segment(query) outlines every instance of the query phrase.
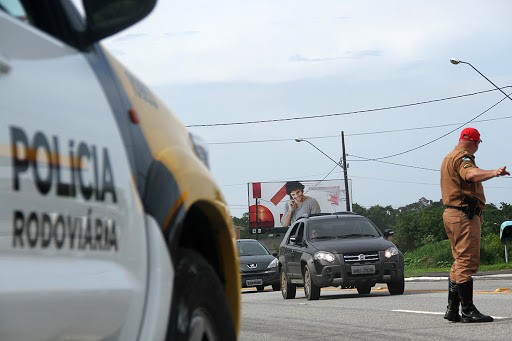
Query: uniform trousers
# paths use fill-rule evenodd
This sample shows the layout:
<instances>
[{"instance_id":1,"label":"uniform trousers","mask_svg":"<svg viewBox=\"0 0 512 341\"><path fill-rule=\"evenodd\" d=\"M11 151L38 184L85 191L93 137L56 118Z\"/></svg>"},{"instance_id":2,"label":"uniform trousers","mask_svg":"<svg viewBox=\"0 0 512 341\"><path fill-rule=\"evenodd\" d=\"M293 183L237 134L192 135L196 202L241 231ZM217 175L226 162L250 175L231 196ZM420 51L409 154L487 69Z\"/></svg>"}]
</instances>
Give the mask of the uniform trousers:
<instances>
[{"instance_id":1,"label":"uniform trousers","mask_svg":"<svg viewBox=\"0 0 512 341\"><path fill-rule=\"evenodd\" d=\"M451 280L459 284L472 280L472 276L477 272L480 264L480 251L481 231L482 217L475 215L470 221L465 213L456 209L446 208L443 214L443 220L446 233L450 242L454 261L451 267L450 276Z\"/></svg>"}]
</instances>

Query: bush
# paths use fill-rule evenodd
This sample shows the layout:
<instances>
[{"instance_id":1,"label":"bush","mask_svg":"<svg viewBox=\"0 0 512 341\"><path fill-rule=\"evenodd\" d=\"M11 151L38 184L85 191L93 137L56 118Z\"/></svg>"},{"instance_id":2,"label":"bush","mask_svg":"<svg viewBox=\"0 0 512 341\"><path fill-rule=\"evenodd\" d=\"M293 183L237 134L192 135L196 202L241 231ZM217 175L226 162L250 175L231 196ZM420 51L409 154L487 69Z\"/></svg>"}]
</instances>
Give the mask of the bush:
<instances>
[{"instance_id":1,"label":"bush","mask_svg":"<svg viewBox=\"0 0 512 341\"><path fill-rule=\"evenodd\" d=\"M481 264L491 264L500 263L505 261L504 247L499 238L499 234L490 234L483 237L481 243ZM509 260L510 258L510 249L509 251Z\"/></svg>"}]
</instances>

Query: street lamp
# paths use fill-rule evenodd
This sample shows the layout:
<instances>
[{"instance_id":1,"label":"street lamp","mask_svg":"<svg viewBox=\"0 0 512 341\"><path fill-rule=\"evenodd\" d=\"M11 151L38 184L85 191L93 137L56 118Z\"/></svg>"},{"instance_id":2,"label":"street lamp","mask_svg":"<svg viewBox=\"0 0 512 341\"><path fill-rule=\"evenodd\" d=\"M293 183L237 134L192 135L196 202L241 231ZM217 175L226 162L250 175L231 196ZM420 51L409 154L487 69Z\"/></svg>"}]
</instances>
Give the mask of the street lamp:
<instances>
[{"instance_id":1,"label":"street lamp","mask_svg":"<svg viewBox=\"0 0 512 341\"><path fill-rule=\"evenodd\" d=\"M312 143L309 141L305 139L299 138L295 138L295 141L298 142L306 142L308 143L324 155L332 161L338 165L341 163L337 162L328 155L322 151L322 150L317 147Z\"/></svg>"},{"instance_id":2,"label":"street lamp","mask_svg":"<svg viewBox=\"0 0 512 341\"><path fill-rule=\"evenodd\" d=\"M483 74L469 62L462 61L455 58L451 58L450 61L452 64L456 65L460 63L467 64L477 72L489 82L500 91L507 97L511 100L512 100L512 98L499 87Z\"/></svg>"},{"instance_id":3,"label":"street lamp","mask_svg":"<svg viewBox=\"0 0 512 341\"><path fill-rule=\"evenodd\" d=\"M342 143L343 159L342 157L343 162L337 162L324 152L308 140L300 138L295 138L296 143L297 142L303 142L303 141L308 143L332 161L343 169L344 175L345 192L346 210L351 212L350 207L350 201L348 183L347 167L346 164L345 154L344 135L342 131Z\"/></svg>"}]
</instances>

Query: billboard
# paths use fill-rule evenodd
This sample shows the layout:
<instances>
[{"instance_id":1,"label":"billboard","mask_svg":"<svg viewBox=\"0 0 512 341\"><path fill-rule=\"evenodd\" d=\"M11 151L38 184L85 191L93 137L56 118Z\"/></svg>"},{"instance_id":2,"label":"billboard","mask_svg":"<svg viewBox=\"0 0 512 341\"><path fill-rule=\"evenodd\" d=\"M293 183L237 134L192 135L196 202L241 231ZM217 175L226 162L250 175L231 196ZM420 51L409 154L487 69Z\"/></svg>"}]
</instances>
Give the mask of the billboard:
<instances>
[{"instance_id":1,"label":"billboard","mask_svg":"<svg viewBox=\"0 0 512 341\"><path fill-rule=\"evenodd\" d=\"M284 212L285 205L290 198L286 193L286 181L280 182L256 182L248 183L248 197L249 227L254 229L277 228L282 227L281 222L281 218ZM314 198L318 201L322 213L331 213L335 212L346 211L346 193L343 179L335 179L333 180L297 180L305 186L304 190L304 194ZM349 194L351 194L351 181L348 179L349 189ZM349 199L353 196L349 195ZM350 202L350 209L352 205Z\"/></svg>"}]
</instances>

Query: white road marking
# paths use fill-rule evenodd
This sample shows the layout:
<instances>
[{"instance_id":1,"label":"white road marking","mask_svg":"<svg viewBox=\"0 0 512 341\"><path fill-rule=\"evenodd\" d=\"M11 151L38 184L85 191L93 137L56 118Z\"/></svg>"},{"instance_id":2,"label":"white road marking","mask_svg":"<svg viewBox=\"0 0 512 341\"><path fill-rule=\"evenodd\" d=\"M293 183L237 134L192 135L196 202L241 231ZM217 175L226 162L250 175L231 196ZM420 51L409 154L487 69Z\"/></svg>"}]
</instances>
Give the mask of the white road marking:
<instances>
[{"instance_id":1,"label":"white road marking","mask_svg":"<svg viewBox=\"0 0 512 341\"><path fill-rule=\"evenodd\" d=\"M438 315L444 315L444 313L440 312L433 312L423 311L405 310L393 310L391 311L398 312L412 313L421 314Z\"/></svg>"},{"instance_id":2,"label":"white road marking","mask_svg":"<svg viewBox=\"0 0 512 341\"><path fill-rule=\"evenodd\" d=\"M405 310L392 310L393 312L397 312L412 313L419 314L438 315L443 315L446 313L440 312L435 312L423 311ZM503 319L511 319L508 317L499 317L494 316L492 317L496 320Z\"/></svg>"}]
</instances>

